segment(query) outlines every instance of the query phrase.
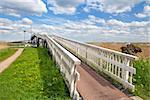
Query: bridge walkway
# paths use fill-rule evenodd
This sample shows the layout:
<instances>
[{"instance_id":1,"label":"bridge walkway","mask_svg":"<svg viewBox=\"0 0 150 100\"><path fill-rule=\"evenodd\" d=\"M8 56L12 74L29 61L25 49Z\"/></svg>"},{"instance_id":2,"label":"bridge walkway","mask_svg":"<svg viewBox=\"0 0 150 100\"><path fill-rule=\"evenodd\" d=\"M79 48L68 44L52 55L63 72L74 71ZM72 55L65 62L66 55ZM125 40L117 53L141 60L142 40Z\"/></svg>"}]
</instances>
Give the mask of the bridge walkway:
<instances>
[{"instance_id":1,"label":"bridge walkway","mask_svg":"<svg viewBox=\"0 0 150 100\"><path fill-rule=\"evenodd\" d=\"M83 63L82 62L81 66L77 66L77 70L80 74L80 79L77 83L77 88L79 92L83 98L83 100L131 100L130 98L114 86L108 81L101 76L99 75L92 69L87 65Z\"/></svg>"},{"instance_id":2,"label":"bridge walkway","mask_svg":"<svg viewBox=\"0 0 150 100\"><path fill-rule=\"evenodd\" d=\"M86 64L85 65L82 61L81 66L80 64L78 65L74 65L77 66L77 71L78 71L80 75L80 79L78 80L76 85L77 85L77 89L81 96L82 96L83 100L131 100L131 98L130 98L125 94L114 86L108 81L97 73L92 69L91 68L91 67ZM48 40L47 42L51 43L53 48L51 49L55 49L52 51L57 51L55 50L59 48L56 45L55 47L56 43L52 43L54 42L54 40L50 38L51 39L47 38L51 41L49 42ZM84 53L84 52L81 48L81 51L78 53ZM59 50L56 50L58 51L54 53L54 57L55 55L56 57L55 53L59 52ZM68 50L68 49L64 47L64 48ZM71 53L70 49L69 52ZM105 51L109 52L106 50L105 50ZM124 54L123 57L125 56L126 57ZM66 58L65 58L66 60L68 59ZM74 84L75 88L76 88L76 87ZM76 89L73 90L76 91ZM64 53L59 53L62 54ZM74 66L69 66L72 67ZM43 38L42 36L41 38ZM94 50L93 52L95 52ZM62 56L61 58L63 58ZM70 58L69 60L71 60ZM74 61L73 59L72 61ZM78 100L77 98L76 100ZM63 45L62 46L63 48Z\"/></svg>"}]
</instances>

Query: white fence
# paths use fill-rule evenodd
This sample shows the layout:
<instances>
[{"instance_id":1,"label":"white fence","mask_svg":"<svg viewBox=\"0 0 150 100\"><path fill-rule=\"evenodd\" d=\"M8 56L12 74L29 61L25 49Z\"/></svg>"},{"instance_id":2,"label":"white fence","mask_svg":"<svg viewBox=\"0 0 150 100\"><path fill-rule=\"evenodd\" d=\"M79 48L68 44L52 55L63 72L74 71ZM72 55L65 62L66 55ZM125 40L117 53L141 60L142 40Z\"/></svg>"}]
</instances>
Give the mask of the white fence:
<instances>
[{"instance_id":1,"label":"white fence","mask_svg":"<svg viewBox=\"0 0 150 100\"><path fill-rule=\"evenodd\" d=\"M46 36L44 36L40 38L45 39L46 39L47 43L48 43L48 47L54 58L57 64L59 65L60 69L60 70L65 78L65 83L66 81L67 86L69 89L71 98L77 100L79 100L79 94L77 90L76 85L77 80L79 80L79 74L76 69L76 66L80 66L81 62L81 61L69 52L56 42L50 37Z\"/></svg>"},{"instance_id":2,"label":"white fence","mask_svg":"<svg viewBox=\"0 0 150 100\"><path fill-rule=\"evenodd\" d=\"M73 53L85 62L97 70L99 70L103 72L109 76L110 77L122 84L125 88L130 88L128 89L134 90L134 85L132 83L133 78L133 74L136 74L136 70L133 66L133 61L138 58L137 57L112 50L96 46L88 44L78 42L71 40L56 36L53 36L54 39L63 46Z\"/></svg>"}]
</instances>

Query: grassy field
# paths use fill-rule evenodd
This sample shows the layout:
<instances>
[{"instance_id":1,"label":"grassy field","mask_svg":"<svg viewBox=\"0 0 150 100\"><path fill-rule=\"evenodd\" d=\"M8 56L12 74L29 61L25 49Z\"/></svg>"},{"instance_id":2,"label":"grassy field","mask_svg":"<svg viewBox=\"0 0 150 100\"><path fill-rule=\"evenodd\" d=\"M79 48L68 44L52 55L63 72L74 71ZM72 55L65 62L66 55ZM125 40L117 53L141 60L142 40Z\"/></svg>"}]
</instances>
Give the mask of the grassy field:
<instances>
[{"instance_id":1,"label":"grassy field","mask_svg":"<svg viewBox=\"0 0 150 100\"><path fill-rule=\"evenodd\" d=\"M150 59L141 59L137 61L134 63L134 65L136 68L137 72L135 76L135 88L136 86L135 91L135 95L137 95L141 97L145 100L149 100L150 96Z\"/></svg>"},{"instance_id":2,"label":"grassy field","mask_svg":"<svg viewBox=\"0 0 150 100\"><path fill-rule=\"evenodd\" d=\"M26 48L21 56L7 69L2 73L0 75L0 100L63 100L61 99L65 100L70 99L68 90L64 82L63 78L60 73L59 70L50 58L47 52L47 49L39 48Z\"/></svg>"},{"instance_id":3,"label":"grassy field","mask_svg":"<svg viewBox=\"0 0 150 100\"><path fill-rule=\"evenodd\" d=\"M0 62L4 60L14 54L17 50L18 49L12 48L4 48L6 49L1 49L0 52Z\"/></svg>"},{"instance_id":4,"label":"grassy field","mask_svg":"<svg viewBox=\"0 0 150 100\"><path fill-rule=\"evenodd\" d=\"M5 42L1 42L0 40L0 50L8 47L7 43Z\"/></svg>"},{"instance_id":5,"label":"grassy field","mask_svg":"<svg viewBox=\"0 0 150 100\"><path fill-rule=\"evenodd\" d=\"M121 53L121 49L119 49L123 46L126 46L127 43L122 43L118 42L120 43L116 42L91 42L88 44L91 44L99 46L106 48L112 49L113 50L120 51ZM134 45L139 47L143 50L142 51L141 53L137 53L136 56L143 58L150 58L150 52L149 54L150 50L150 43L133 43Z\"/></svg>"}]
</instances>

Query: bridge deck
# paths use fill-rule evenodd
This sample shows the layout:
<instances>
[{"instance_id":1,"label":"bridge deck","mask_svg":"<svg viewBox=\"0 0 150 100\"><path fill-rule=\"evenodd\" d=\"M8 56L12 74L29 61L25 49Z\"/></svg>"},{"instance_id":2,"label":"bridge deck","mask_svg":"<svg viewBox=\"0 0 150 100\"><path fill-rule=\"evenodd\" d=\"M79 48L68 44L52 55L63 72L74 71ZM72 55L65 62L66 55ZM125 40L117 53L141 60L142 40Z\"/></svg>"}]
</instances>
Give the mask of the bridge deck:
<instances>
[{"instance_id":1,"label":"bridge deck","mask_svg":"<svg viewBox=\"0 0 150 100\"><path fill-rule=\"evenodd\" d=\"M131 99L122 92L115 87L109 82L105 79L99 75L88 66L82 63L81 66L78 66L77 69L80 74L80 79L77 83L77 88L80 93L82 96L84 100L129 100Z\"/></svg>"},{"instance_id":2,"label":"bridge deck","mask_svg":"<svg viewBox=\"0 0 150 100\"><path fill-rule=\"evenodd\" d=\"M87 65L82 63L80 66L77 66L77 70L80 74L80 79L81 80L77 81L77 89L83 98L85 100L130 100L130 98L118 89L112 85L109 81L105 80L104 78L99 75L93 70L88 66ZM47 39L47 42L51 42L53 43L52 44L57 46L55 47L60 47L54 43L51 41L53 40L49 41ZM112 50L111 52L108 50L103 50L101 51L112 53ZM82 48L81 51L78 53L82 53L86 51L82 50L86 48ZM56 46L52 46L54 47L51 49L59 49L57 48L53 48ZM123 58L127 56L123 54ZM75 60L69 59L70 60L74 61ZM38 37L42 38L41 36ZM46 38L49 39L49 38L50 37ZM83 44L84 46L86 45L84 44ZM44 36L43 38L45 39ZM93 48L92 46L91 49ZM114 51L113 53L115 54ZM67 59L69 58L64 58ZM108 62L107 59L106 61ZM74 43L76 43L75 41ZM80 46L82 47L82 45ZM93 52L95 52L94 50ZM55 54L54 56L56 56ZM71 65L70 67L72 67ZM67 53L66 54L67 56ZM119 54L120 56L120 53Z\"/></svg>"}]
</instances>

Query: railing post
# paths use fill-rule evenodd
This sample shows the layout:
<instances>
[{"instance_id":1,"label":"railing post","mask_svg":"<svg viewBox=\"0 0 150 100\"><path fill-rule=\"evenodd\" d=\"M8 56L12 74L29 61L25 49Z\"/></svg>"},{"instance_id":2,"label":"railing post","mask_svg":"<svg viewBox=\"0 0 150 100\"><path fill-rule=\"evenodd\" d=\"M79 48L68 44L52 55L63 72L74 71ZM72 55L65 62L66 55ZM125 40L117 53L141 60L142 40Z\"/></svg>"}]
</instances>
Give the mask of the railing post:
<instances>
[{"instance_id":1,"label":"railing post","mask_svg":"<svg viewBox=\"0 0 150 100\"><path fill-rule=\"evenodd\" d=\"M60 59L60 71L63 72L62 63L63 56L61 54Z\"/></svg>"},{"instance_id":2,"label":"railing post","mask_svg":"<svg viewBox=\"0 0 150 100\"><path fill-rule=\"evenodd\" d=\"M125 82L128 82L129 76L129 72L130 71L124 70L123 78ZM126 59L125 58L126 65L129 66L130 64L130 60Z\"/></svg>"},{"instance_id":3,"label":"railing post","mask_svg":"<svg viewBox=\"0 0 150 100\"><path fill-rule=\"evenodd\" d=\"M85 51L86 53L85 58L88 59L87 56L88 58L87 50L88 52L88 48L87 46Z\"/></svg>"},{"instance_id":4,"label":"railing post","mask_svg":"<svg viewBox=\"0 0 150 100\"><path fill-rule=\"evenodd\" d=\"M71 82L70 91L70 95L73 99L74 97L74 92L73 94L74 90L74 79L73 81L74 77Z\"/></svg>"}]
</instances>

